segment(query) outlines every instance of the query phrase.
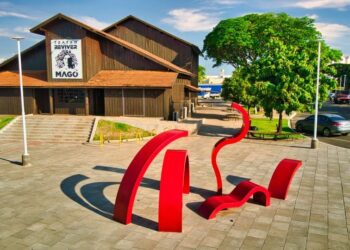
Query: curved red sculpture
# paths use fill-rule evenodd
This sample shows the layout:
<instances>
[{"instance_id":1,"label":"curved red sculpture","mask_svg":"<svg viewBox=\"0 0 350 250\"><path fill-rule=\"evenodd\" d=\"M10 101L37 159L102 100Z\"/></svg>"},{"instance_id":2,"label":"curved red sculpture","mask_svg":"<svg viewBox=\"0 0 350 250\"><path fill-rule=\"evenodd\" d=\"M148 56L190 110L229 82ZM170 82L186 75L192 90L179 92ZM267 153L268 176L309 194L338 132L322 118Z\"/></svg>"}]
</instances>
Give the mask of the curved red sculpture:
<instances>
[{"instance_id":1,"label":"curved red sculpture","mask_svg":"<svg viewBox=\"0 0 350 250\"><path fill-rule=\"evenodd\" d=\"M182 137L188 136L188 131L174 129L162 133L156 136L146 143L136 155L130 164L125 173L123 177L118 191L114 208L114 219L124 224L128 224L131 222L132 212L134 202L137 191L143 177L146 171L153 160L158 154L162 149L172 142Z\"/></svg>"},{"instance_id":2,"label":"curved red sculpture","mask_svg":"<svg viewBox=\"0 0 350 250\"><path fill-rule=\"evenodd\" d=\"M275 170L271 178L268 188L268 190L273 198L284 199L286 199L291 182L297 170L301 167L302 163L301 161L292 159L283 159L278 165Z\"/></svg>"},{"instance_id":3,"label":"curved red sculpture","mask_svg":"<svg viewBox=\"0 0 350 250\"><path fill-rule=\"evenodd\" d=\"M243 124L240 133L231 137L229 137L223 138L216 143L212 152L211 159L212 166L215 173L217 184L217 192L218 194L222 194L222 179L219 167L217 163L217 156L220 150L225 146L231 144L236 143L243 139L247 134L249 130L250 124L249 119L249 115L245 109L241 106L238 104L233 102L231 105L232 108L238 110L242 115Z\"/></svg>"},{"instance_id":4,"label":"curved red sculpture","mask_svg":"<svg viewBox=\"0 0 350 250\"><path fill-rule=\"evenodd\" d=\"M270 197L281 199L286 199L290 184L296 172L301 166L302 162L298 160L288 159L283 159L277 166L271 178L268 189L249 181L245 181L238 184L234 190L228 195L221 195L209 197L207 200L202 203L198 210L199 214L208 219L214 218L218 212L224 209L238 207L242 206L253 194L253 200L266 206L270 206Z\"/></svg>"},{"instance_id":5,"label":"curved red sculpture","mask_svg":"<svg viewBox=\"0 0 350 250\"><path fill-rule=\"evenodd\" d=\"M189 191L189 164L187 152L186 150L167 150L164 158L160 186L159 201L158 224L158 230L165 232L182 232L182 213L183 201L182 196L183 192Z\"/></svg>"},{"instance_id":6,"label":"curved red sculpture","mask_svg":"<svg viewBox=\"0 0 350 250\"><path fill-rule=\"evenodd\" d=\"M251 196L253 196L253 200L266 206L270 206L270 194L267 189L252 182L248 181L240 182L236 187L231 193L227 195L223 195L213 196L209 198L199 207L198 212L200 215L207 219L211 219L215 217L217 213L224 209L238 207L242 206L246 202L248 201Z\"/></svg>"}]
</instances>

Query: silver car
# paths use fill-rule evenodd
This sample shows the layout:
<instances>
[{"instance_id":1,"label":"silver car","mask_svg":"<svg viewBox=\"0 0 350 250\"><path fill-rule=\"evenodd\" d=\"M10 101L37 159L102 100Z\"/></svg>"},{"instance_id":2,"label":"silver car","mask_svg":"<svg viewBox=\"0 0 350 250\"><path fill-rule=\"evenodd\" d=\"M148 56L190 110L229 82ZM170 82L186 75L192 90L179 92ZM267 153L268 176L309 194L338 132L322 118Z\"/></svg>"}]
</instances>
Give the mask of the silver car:
<instances>
[{"instance_id":1,"label":"silver car","mask_svg":"<svg viewBox=\"0 0 350 250\"><path fill-rule=\"evenodd\" d=\"M317 132L322 134L327 137L336 134L348 135L349 132L350 134L350 121L339 115L331 114L321 114L319 115L318 116L318 121ZM314 119L315 117L316 116L312 115L302 120L297 121L296 126L296 130L299 132L312 132L314 129Z\"/></svg>"}]
</instances>

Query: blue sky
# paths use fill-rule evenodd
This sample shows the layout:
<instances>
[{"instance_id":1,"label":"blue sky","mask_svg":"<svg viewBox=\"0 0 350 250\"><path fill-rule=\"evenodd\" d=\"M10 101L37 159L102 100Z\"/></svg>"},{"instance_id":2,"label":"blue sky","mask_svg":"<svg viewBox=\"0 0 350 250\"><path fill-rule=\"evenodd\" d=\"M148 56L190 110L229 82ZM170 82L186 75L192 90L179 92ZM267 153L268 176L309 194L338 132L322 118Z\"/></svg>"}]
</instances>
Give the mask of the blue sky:
<instances>
[{"instance_id":1,"label":"blue sky","mask_svg":"<svg viewBox=\"0 0 350 250\"><path fill-rule=\"evenodd\" d=\"M25 36L22 47L24 49L41 40L42 36L29 33L28 29L57 13L60 12L98 28L102 28L130 14L134 15L202 48L204 38L221 19L236 17L250 13L285 12L293 16L308 16L314 18L318 29L322 32L324 38L331 46L342 50L345 55L350 55L350 0L250 0L179 0L175 1L165 0L95 0L73 1L62 0L58 1L26 0L17 0L13 1L0 1L0 60L4 60L16 53L16 44L9 37L16 35ZM225 74L231 74L232 68L226 65L216 68L212 68L213 63L200 58L200 64L206 67L208 75L217 75L221 69L225 69Z\"/></svg>"}]
</instances>

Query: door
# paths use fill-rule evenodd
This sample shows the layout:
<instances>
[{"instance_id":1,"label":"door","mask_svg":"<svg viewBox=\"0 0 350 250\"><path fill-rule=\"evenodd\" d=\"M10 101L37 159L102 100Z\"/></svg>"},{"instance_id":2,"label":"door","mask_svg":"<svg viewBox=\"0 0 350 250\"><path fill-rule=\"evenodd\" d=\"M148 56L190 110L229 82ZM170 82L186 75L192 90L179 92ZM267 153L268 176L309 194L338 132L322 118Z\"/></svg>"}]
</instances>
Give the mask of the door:
<instances>
[{"instance_id":1,"label":"door","mask_svg":"<svg viewBox=\"0 0 350 250\"><path fill-rule=\"evenodd\" d=\"M74 115L77 114L81 115L85 115L85 94L83 89L70 89L66 88L68 89L57 89L54 91L55 93L54 97L55 101L55 113L58 114L70 114Z\"/></svg>"},{"instance_id":2,"label":"door","mask_svg":"<svg viewBox=\"0 0 350 250\"><path fill-rule=\"evenodd\" d=\"M104 115L105 113L104 93L104 89L93 89L93 99L92 97L93 103L93 109L94 115Z\"/></svg>"},{"instance_id":3,"label":"door","mask_svg":"<svg viewBox=\"0 0 350 250\"><path fill-rule=\"evenodd\" d=\"M37 109L37 113L40 114L50 113L50 109L49 94L49 89L35 89L35 98Z\"/></svg>"}]
</instances>

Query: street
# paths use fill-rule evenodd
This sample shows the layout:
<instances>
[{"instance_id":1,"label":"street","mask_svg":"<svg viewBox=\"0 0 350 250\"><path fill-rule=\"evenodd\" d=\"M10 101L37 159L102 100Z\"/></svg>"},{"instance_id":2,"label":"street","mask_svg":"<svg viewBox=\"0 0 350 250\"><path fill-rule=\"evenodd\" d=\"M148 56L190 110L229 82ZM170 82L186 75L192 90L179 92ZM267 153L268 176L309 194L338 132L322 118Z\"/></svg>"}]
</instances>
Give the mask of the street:
<instances>
[{"instance_id":1,"label":"street","mask_svg":"<svg viewBox=\"0 0 350 250\"><path fill-rule=\"evenodd\" d=\"M324 102L322 109L320 109L320 113L331 113L340 115L350 120L350 105L348 104L335 104L329 102L325 103ZM345 136L337 135L329 137L325 137L321 135L318 135L318 137L319 141L333 145L345 148L350 148L350 135ZM299 114L292 119L291 124L293 128L295 124L298 120L303 119L311 114L305 113L301 113L303 114ZM308 134L309 137L313 136L310 134Z\"/></svg>"}]
</instances>

